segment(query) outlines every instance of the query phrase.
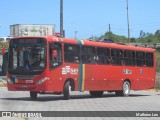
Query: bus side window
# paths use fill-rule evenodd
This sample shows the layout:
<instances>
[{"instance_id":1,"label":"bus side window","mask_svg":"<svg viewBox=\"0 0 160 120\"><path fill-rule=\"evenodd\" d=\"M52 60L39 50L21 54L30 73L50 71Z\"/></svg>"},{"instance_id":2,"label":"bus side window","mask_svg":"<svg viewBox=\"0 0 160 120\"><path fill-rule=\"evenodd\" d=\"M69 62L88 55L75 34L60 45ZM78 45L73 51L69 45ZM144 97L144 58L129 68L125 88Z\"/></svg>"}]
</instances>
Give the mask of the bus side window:
<instances>
[{"instance_id":1,"label":"bus side window","mask_svg":"<svg viewBox=\"0 0 160 120\"><path fill-rule=\"evenodd\" d=\"M83 63L95 64L97 61L96 51L95 47L86 46L82 46L81 49L81 54L82 52L81 56L82 62Z\"/></svg>"},{"instance_id":2,"label":"bus side window","mask_svg":"<svg viewBox=\"0 0 160 120\"><path fill-rule=\"evenodd\" d=\"M123 50L117 49L111 49L111 53L112 61L111 61L113 65L123 65L124 63L123 54Z\"/></svg>"},{"instance_id":3,"label":"bus side window","mask_svg":"<svg viewBox=\"0 0 160 120\"><path fill-rule=\"evenodd\" d=\"M69 44L65 44L64 47L64 58L65 62L74 63L79 63L80 61L80 53L79 55L80 50L80 46L79 45Z\"/></svg>"},{"instance_id":4,"label":"bus side window","mask_svg":"<svg viewBox=\"0 0 160 120\"><path fill-rule=\"evenodd\" d=\"M124 62L126 66L135 66L135 52L134 51L126 50L124 52Z\"/></svg>"},{"instance_id":5,"label":"bus side window","mask_svg":"<svg viewBox=\"0 0 160 120\"><path fill-rule=\"evenodd\" d=\"M111 60L110 53L110 49L106 49L106 64L110 64Z\"/></svg>"},{"instance_id":6,"label":"bus side window","mask_svg":"<svg viewBox=\"0 0 160 120\"><path fill-rule=\"evenodd\" d=\"M145 53L143 52L136 52L136 60L137 66L145 66Z\"/></svg>"},{"instance_id":7,"label":"bus side window","mask_svg":"<svg viewBox=\"0 0 160 120\"><path fill-rule=\"evenodd\" d=\"M97 60L98 64L105 64L106 60L105 62L105 48L97 48L97 52L98 62Z\"/></svg>"},{"instance_id":8,"label":"bus side window","mask_svg":"<svg viewBox=\"0 0 160 120\"><path fill-rule=\"evenodd\" d=\"M52 69L62 64L62 47L60 43L53 43L55 44L51 43L50 44L49 50L50 64L50 68Z\"/></svg>"},{"instance_id":9,"label":"bus side window","mask_svg":"<svg viewBox=\"0 0 160 120\"><path fill-rule=\"evenodd\" d=\"M146 66L149 67L153 67L154 66L154 62L153 53L146 53Z\"/></svg>"},{"instance_id":10,"label":"bus side window","mask_svg":"<svg viewBox=\"0 0 160 120\"><path fill-rule=\"evenodd\" d=\"M104 48L97 48L97 52L98 62L97 60L98 64L110 64L110 49L106 48L108 49Z\"/></svg>"}]
</instances>

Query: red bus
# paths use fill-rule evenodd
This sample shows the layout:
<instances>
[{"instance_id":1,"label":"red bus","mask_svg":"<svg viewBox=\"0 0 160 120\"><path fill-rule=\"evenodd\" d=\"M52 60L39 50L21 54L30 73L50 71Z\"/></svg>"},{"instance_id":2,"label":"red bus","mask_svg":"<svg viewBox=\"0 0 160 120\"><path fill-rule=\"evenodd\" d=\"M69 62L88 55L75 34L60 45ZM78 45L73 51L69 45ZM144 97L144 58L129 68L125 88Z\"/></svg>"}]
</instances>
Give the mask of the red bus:
<instances>
[{"instance_id":1,"label":"red bus","mask_svg":"<svg viewBox=\"0 0 160 120\"><path fill-rule=\"evenodd\" d=\"M8 90L13 91L29 91L31 99L37 99L37 94L45 94L49 93L58 94L63 94L65 99L70 99L71 91L88 91L92 97L99 97L103 95L104 91L113 92L118 96L128 96L131 90L142 90L146 89L153 88L155 84L156 64L156 58L155 49L132 46L118 44L116 43L110 43L98 42L86 40L78 40L65 38L61 38L54 36L48 36L46 37L19 37L11 39L9 45L9 56L8 75L7 73L8 79Z\"/></svg>"}]
</instances>

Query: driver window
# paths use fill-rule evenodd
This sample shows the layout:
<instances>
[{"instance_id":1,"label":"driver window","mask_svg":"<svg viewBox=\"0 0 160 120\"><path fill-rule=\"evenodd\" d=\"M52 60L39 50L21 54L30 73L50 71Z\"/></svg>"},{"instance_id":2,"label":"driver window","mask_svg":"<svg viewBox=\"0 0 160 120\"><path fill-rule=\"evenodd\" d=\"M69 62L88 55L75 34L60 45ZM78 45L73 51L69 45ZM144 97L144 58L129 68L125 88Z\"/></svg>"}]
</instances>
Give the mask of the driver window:
<instances>
[{"instance_id":1,"label":"driver window","mask_svg":"<svg viewBox=\"0 0 160 120\"><path fill-rule=\"evenodd\" d=\"M50 68L52 69L62 64L62 45L59 43L50 43L49 47L50 45L49 49L50 63Z\"/></svg>"}]
</instances>

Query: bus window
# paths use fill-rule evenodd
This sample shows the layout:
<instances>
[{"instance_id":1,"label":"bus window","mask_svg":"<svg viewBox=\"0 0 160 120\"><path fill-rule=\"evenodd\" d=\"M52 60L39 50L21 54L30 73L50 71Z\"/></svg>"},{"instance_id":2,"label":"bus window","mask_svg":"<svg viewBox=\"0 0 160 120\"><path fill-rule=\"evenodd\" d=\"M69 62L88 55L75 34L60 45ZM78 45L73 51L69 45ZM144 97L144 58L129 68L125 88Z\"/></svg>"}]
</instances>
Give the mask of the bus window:
<instances>
[{"instance_id":1,"label":"bus window","mask_svg":"<svg viewBox=\"0 0 160 120\"><path fill-rule=\"evenodd\" d=\"M98 62L100 64L105 64L105 53L106 55L105 50L104 48L97 48L97 52Z\"/></svg>"},{"instance_id":2,"label":"bus window","mask_svg":"<svg viewBox=\"0 0 160 120\"><path fill-rule=\"evenodd\" d=\"M27 75L28 74L30 74L29 71L35 71L35 70L40 72L44 70L46 65L46 50L45 46L46 44L44 40L45 39L30 39L27 38L23 39L16 39L10 42L9 57L9 70L13 70L19 74L22 74L21 71L22 70L28 71ZM34 43L33 45L33 40L36 44L36 46ZM31 40L32 42L30 42ZM19 71L21 72L18 72Z\"/></svg>"},{"instance_id":3,"label":"bus window","mask_svg":"<svg viewBox=\"0 0 160 120\"><path fill-rule=\"evenodd\" d=\"M136 60L137 66L145 66L145 53L143 52L136 52Z\"/></svg>"},{"instance_id":4,"label":"bus window","mask_svg":"<svg viewBox=\"0 0 160 120\"><path fill-rule=\"evenodd\" d=\"M109 64L110 62L110 50L105 48L97 48L97 52L98 62L100 64Z\"/></svg>"},{"instance_id":5,"label":"bus window","mask_svg":"<svg viewBox=\"0 0 160 120\"><path fill-rule=\"evenodd\" d=\"M82 54L81 59L82 59L82 63L96 63L97 59L95 49L94 47L84 46L82 46L81 50Z\"/></svg>"},{"instance_id":6,"label":"bus window","mask_svg":"<svg viewBox=\"0 0 160 120\"><path fill-rule=\"evenodd\" d=\"M55 44L51 43L50 46L49 50L50 62L50 68L52 69L62 64L62 47L60 43L53 43Z\"/></svg>"},{"instance_id":7,"label":"bus window","mask_svg":"<svg viewBox=\"0 0 160 120\"><path fill-rule=\"evenodd\" d=\"M110 64L111 60L110 53L110 49L106 49L106 64Z\"/></svg>"},{"instance_id":8,"label":"bus window","mask_svg":"<svg viewBox=\"0 0 160 120\"><path fill-rule=\"evenodd\" d=\"M113 49L111 50L112 64L115 65L123 65L123 51L118 49Z\"/></svg>"},{"instance_id":9,"label":"bus window","mask_svg":"<svg viewBox=\"0 0 160 120\"><path fill-rule=\"evenodd\" d=\"M153 58L153 53L146 53L146 66L151 67L155 66L154 65Z\"/></svg>"},{"instance_id":10,"label":"bus window","mask_svg":"<svg viewBox=\"0 0 160 120\"><path fill-rule=\"evenodd\" d=\"M80 51L80 47L77 45L69 44L65 44L64 47L64 55L65 57L64 58L65 62L79 63L80 59L80 53L79 55Z\"/></svg>"},{"instance_id":11,"label":"bus window","mask_svg":"<svg viewBox=\"0 0 160 120\"><path fill-rule=\"evenodd\" d=\"M126 66L135 66L135 53L136 52L127 50L125 51L124 52L124 61Z\"/></svg>"}]
</instances>

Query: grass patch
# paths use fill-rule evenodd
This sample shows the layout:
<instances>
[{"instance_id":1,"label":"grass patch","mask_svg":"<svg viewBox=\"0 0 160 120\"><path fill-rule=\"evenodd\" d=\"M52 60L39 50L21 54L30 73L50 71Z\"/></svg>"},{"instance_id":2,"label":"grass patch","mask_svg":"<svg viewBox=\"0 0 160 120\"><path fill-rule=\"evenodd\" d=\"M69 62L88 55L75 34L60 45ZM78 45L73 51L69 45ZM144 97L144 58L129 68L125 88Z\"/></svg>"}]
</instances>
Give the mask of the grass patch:
<instances>
[{"instance_id":1,"label":"grass patch","mask_svg":"<svg viewBox=\"0 0 160 120\"><path fill-rule=\"evenodd\" d=\"M159 88L155 88L153 89L149 89L146 91L155 92L160 92L160 89Z\"/></svg>"}]
</instances>

